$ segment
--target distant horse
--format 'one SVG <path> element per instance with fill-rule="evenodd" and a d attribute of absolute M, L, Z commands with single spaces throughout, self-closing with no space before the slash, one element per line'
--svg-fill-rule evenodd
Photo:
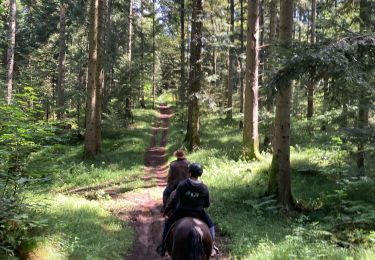
<path fill-rule="evenodd" d="M 172 258 L 174 260 L 207 260 L 210 258 L 213 244 L 213 242 L 207 225 L 199 219 L 190 217 L 186 217 L 177 221 L 171 228 L 167 237 L 166 242 L 167 249 L 168 253 Z"/>

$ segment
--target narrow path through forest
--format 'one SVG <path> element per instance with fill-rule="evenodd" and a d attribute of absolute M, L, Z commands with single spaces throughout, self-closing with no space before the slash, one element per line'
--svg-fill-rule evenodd
<path fill-rule="evenodd" d="M 167 152 L 166 148 L 168 140 L 168 134 L 170 119 L 173 115 L 170 107 L 164 104 L 158 106 L 159 116 L 152 125 L 152 134 L 150 144 L 145 154 L 144 183 L 145 191 L 143 194 L 139 194 L 139 198 L 133 197 L 132 202 L 137 204 L 136 207 L 138 210 L 127 215 L 119 215 L 122 220 L 127 221 L 131 220 L 132 225 L 135 231 L 135 236 L 136 240 L 132 249 L 126 259 L 131 260 L 150 260 L 169 259 L 169 257 L 160 257 L 155 250 L 160 242 L 164 221 L 160 212 L 162 201 L 162 192 L 166 184 L 166 179 L 168 167 L 167 160 Z M 155 199 L 152 193 L 154 190 L 156 184 L 159 196 Z M 211 259 L 228 259 L 222 255 L 217 255 Z M 219 247 L 221 241 L 219 237 Z"/>
<path fill-rule="evenodd" d="M 160 243 L 164 220 L 161 215 L 160 211 L 161 205 L 161 196 L 163 188 L 166 184 L 166 173 L 168 168 L 167 161 L 166 144 L 167 146 L 169 121 L 172 116 L 171 108 L 163 104 L 158 107 L 160 114 L 152 126 L 152 135 L 150 145 L 146 152 L 145 157 L 144 182 L 146 189 L 145 193 L 142 195 L 142 199 L 138 200 L 137 211 L 132 213 L 130 219 L 134 228 L 136 241 L 130 253 L 126 259 L 132 260 L 137 259 L 141 260 L 146 259 L 168 259 L 168 257 L 161 258 L 155 251 L 156 247 Z M 160 199 L 154 199 L 149 189 L 157 185 L 159 189 Z M 130 216 L 124 216 L 126 221 Z"/>
<path fill-rule="evenodd" d="M 160 211 L 162 204 L 162 194 L 163 190 L 166 185 L 166 178 L 168 169 L 167 158 L 167 151 L 168 135 L 170 120 L 173 115 L 170 107 L 164 104 L 158 105 L 159 115 L 152 124 L 152 133 L 150 143 L 145 153 L 144 164 L 143 187 L 140 191 L 130 192 L 124 192 L 116 186 L 117 184 L 113 183 L 105 184 L 94 187 L 76 189 L 69 192 L 84 195 L 89 199 L 92 192 L 102 189 L 107 194 L 120 206 L 113 212 L 120 219 L 128 223 L 133 227 L 135 234 L 135 241 L 130 251 L 125 258 L 128 260 L 156 260 L 171 259 L 167 256 L 161 258 L 156 252 L 156 248 L 160 243 L 164 223 L 164 219 Z M 218 235 L 216 243 L 222 250 L 225 240 Z M 229 258 L 221 254 L 211 258 L 213 259 L 227 259 Z M 130 212 L 126 205 L 131 205 L 132 210 Z"/>

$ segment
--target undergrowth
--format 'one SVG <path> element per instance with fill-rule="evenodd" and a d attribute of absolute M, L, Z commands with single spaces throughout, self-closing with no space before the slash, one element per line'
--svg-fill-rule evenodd
<path fill-rule="evenodd" d="M 231 258 L 238 259 L 373 259 L 375 255 L 375 202 L 372 195 L 375 184 L 373 177 L 374 166 L 368 157 L 367 177 L 359 175 L 355 167 L 355 157 L 353 153 L 353 144 L 345 142 L 343 135 L 338 132 L 338 127 L 332 126 L 326 131 L 319 130 L 323 119 L 318 117 L 314 122 L 297 121 L 293 122 L 291 154 L 292 174 L 292 191 L 296 201 L 310 211 L 285 216 L 279 212 L 276 198 L 265 196 L 268 183 L 268 171 L 271 159 L 268 148 L 263 146 L 263 160 L 249 162 L 240 160 L 242 132 L 237 126 L 239 121 L 229 122 L 213 115 L 202 118 L 201 140 L 202 147 L 187 156 L 191 162 L 201 162 L 204 166 L 203 181 L 208 185 L 211 193 L 212 205 L 208 211 L 219 228 Z M 183 144 L 181 141 L 184 134 L 184 126 L 177 118 L 172 126 L 170 152 Z M 268 127 L 263 124 L 261 128 Z"/>
<path fill-rule="evenodd" d="M 38 185 L 28 186 L 23 197 L 26 204 L 31 206 L 16 215 L 30 227 L 23 232 L 23 239 L 16 238 L 14 253 L 20 257 L 32 256 L 37 259 L 120 259 L 125 256 L 134 239 L 132 230 L 105 210 L 114 205 L 108 205 L 108 197 L 101 190 L 107 187 L 116 188 L 119 192 L 136 191 L 145 185 L 140 177 L 143 173 L 144 155 L 150 136 L 150 125 L 157 113 L 151 110 L 138 110 L 134 112 L 135 124 L 126 128 L 112 128 L 110 121 L 104 120 L 103 133 L 103 146 L 101 154 L 93 160 L 83 160 L 83 142 L 78 140 L 73 142 L 65 137 L 66 133 L 57 134 L 51 142 L 30 151 L 25 158 L 25 164 L 24 171 L 25 175 L 44 180 L 42 184 Z M 89 192 L 78 192 L 82 189 Z M 14 252 L 9 251 L 9 256 Z"/>

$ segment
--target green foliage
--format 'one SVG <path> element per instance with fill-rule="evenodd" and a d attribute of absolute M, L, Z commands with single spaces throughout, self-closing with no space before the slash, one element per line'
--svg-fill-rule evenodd
<path fill-rule="evenodd" d="M 28 155 L 39 146 L 38 142 L 49 132 L 39 125 L 32 124 L 33 120 L 33 116 L 16 106 L 8 106 L 0 105 L 0 122 L 2 122 L 0 130 L 0 142 L 1 146 L 0 151 L 1 156 L 0 159 L 0 253 L 12 254 L 14 250 L 20 246 L 21 242 L 25 240 L 29 228 L 37 226 L 38 223 L 30 219 L 27 210 L 30 206 L 23 202 L 22 193 L 27 186 L 31 186 L 40 180 L 28 174 L 26 168 Z"/>
<path fill-rule="evenodd" d="M 14 105 L 6 105 L 0 104 L 0 155 L 0 253 L 13 254 L 14 250 L 18 249 L 23 242 L 27 241 L 28 231 L 33 228 L 42 226 L 42 223 L 33 220 L 29 214 L 34 208 L 24 201 L 24 191 L 34 191 L 40 187 L 41 183 L 48 181 L 51 177 L 50 174 L 31 170 L 29 166 L 30 162 L 30 155 L 46 146 L 54 144 L 57 142 L 65 142 L 69 139 L 59 134 L 56 126 L 43 122 L 38 121 L 39 115 L 39 102 L 37 97 L 33 88 L 29 87 L 25 87 L 23 92 L 16 95 Z"/>
<path fill-rule="evenodd" d="M 276 91 L 278 88 L 283 86 L 285 82 L 294 79 L 300 79 L 305 73 L 309 75 L 310 80 L 317 81 L 326 77 L 336 79 L 342 84 L 354 83 L 351 86 L 355 85 L 362 86 L 365 80 L 364 75 L 372 70 L 375 66 L 375 38 L 371 36 L 360 36 L 357 35 L 344 38 L 332 43 L 321 45 L 306 51 L 306 47 L 301 49 L 303 52 L 297 54 L 285 62 L 281 69 L 274 75 L 268 86 Z"/>
<path fill-rule="evenodd" d="M 118 259 L 122 258 L 124 252 L 128 251 L 133 241 L 133 233 L 132 229 L 103 209 L 99 202 L 86 200 L 75 196 L 55 195 L 49 194 L 47 198 L 38 196 L 28 199 L 31 201 L 39 200 L 48 202 L 48 209 L 40 210 L 33 217 L 36 219 L 44 220 L 46 224 L 44 229 L 32 238 L 27 247 L 27 251 L 32 251 L 34 256 L 39 259 Z"/>
<path fill-rule="evenodd" d="M 279 213 L 277 202 L 274 197 L 264 196 L 268 183 L 268 171 L 272 157 L 265 152 L 263 161 L 249 162 L 238 160 L 238 155 L 241 148 L 241 130 L 234 128 L 237 124 L 229 125 L 217 116 L 207 116 L 202 118 L 202 148 L 187 156 L 191 162 L 201 162 L 204 166 L 203 181 L 209 186 L 212 202 L 209 212 L 219 230 L 221 237 L 217 243 L 224 245 L 231 258 L 236 259 L 372 259 L 375 253 L 373 240 L 374 220 L 374 203 L 372 194 L 375 181 L 371 178 L 356 177 L 353 170 L 355 168 L 351 153 L 354 145 L 336 131 L 339 127 L 338 122 L 332 123 L 339 114 L 333 111 L 332 113 L 309 121 L 294 119 L 293 124 L 291 155 L 292 171 L 292 192 L 297 202 L 304 209 L 303 213 L 295 213 L 288 217 Z M 183 126 L 175 121 L 170 130 L 170 141 L 174 144 L 169 147 L 170 151 L 180 146 L 180 142 L 183 138 Z M 269 123 L 261 121 L 260 129 L 265 129 Z M 322 123 L 328 124 L 325 132 L 320 129 Z M 371 173 L 372 166 L 367 166 Z M 310 128 L 311 134 L 307 133 Z"/>

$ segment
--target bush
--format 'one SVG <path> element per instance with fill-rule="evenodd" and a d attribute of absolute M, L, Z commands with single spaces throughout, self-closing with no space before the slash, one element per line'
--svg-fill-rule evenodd
<path fill-rule="evenodd" d="M 27 169 L 28 157 L 30 153 L 38 149 L 48 136 L 52 135 L 51 128 L 44 124 L 35 123 L 37 119 L 35 113 L 24 110 L 16 105 L 10 106 L 0 104 L 0 120 L 1 124 L 0 129 L 0 223 L 0 255 L 13 255 L 16 250 L 26 238 L 28 231 L 33 227 L 40 226 L 37 222 L 30 220 L 28 212 L 32 207 L 22 202 L 25 189 L 29 189 L 42 180 L 28 173 Z"/>

